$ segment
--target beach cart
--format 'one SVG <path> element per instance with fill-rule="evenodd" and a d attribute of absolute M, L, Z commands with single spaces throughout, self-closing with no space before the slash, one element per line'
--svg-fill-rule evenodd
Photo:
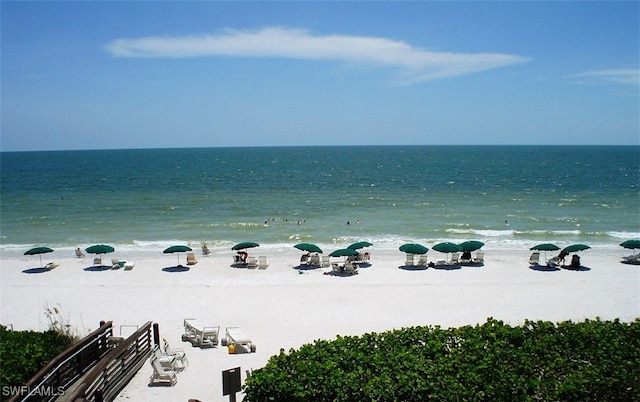
<path fill-rule="evenodd" d="M 214 347 L 218 345 L 218 338 L 220 326 L 211 326 L 205 325 L 193 318 L 184 319 L 184 333 L 182 336 L 182 341 L 188 341 L 195 347 Z"/>
<path fill-rule="evenodd" d="M 256 351 L 256 347 L 254 343 L 245 335 L 242 332 L 239 327 L 228 327 L 225 332 L 225 336 L 221 340 L 222 346 L 227 346 L 229 354 L 248 353 L 253 353 Z"/>

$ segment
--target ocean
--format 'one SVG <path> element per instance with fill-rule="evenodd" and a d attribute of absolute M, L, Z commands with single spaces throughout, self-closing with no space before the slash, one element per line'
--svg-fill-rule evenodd
<path fill-rule="evenodd" d="M 481 240 L 489 247 L 523 250 L 543 241 L 560 244 L 585 243 L 594 246 L 615 246 L 627 239 L 640 238 L 640 146 L 329 146 L 325 147 L 267 147 L 21 152 L 0 152 L 0 252 L 17 253 L 39 244 L 68 250 L 100 243 L 130 250 L 154 250 L 178 243 L 198 247 L 205 241 L 211 250 L 226 251 L 236 242 L 253 241 L 268 249 L 285 250 L 302 241 L 336 249 L 358 240 L 371 241 L 376 249 L 396 249 L 405 242 L 419 242 L 429 247 L 440 241 Z"/>

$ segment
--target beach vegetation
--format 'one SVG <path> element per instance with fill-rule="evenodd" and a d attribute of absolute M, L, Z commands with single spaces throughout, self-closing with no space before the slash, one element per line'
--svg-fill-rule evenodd
<path fill-rule="evenodd" d="M 0 325 L 0 386 L 14 386 L 23 385 L 54 358 L 76 342 L 80 340 L 79 334 L 63 316 L 59 306 L 46 307 L 45 314 L 49 321 L 49 329 L 43 332 L 33 331 L 15 331 L 6 326 Z"/>
<path fill-rule="evenodd" d="M 640 319 L 630 322 L 594 320 L 555 323 L 544 321 L 525 321 L 521 326 L 511 326 L 490 317 L 485 324 L 446 329 L 437 326 L 413 327 L 381 333 L 371 333 L 360 336 L 339 336 L 333 341 L 321 340 L 271 357 L 265 367 L 252 371 L 243 387 L 246 401 L 423 401 L 427 400 L 450 401 L 533 401 L 548 400 L 567 401 L 640 400 Z"/>

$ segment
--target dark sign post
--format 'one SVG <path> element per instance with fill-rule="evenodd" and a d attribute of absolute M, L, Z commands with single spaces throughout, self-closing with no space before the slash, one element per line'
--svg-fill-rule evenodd
<path fill-rule="evenodd" d="M 235 394 L 241 390 L 241 379 L 240 366 L 235 368 L 222 371 L 223 391 L 223 396 L 229 395 L 230 402 L 236 402 L 236 396 Z"/>

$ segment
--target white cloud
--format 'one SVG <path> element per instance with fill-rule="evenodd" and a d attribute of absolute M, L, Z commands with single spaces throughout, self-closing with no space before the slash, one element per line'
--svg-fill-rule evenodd
<path fill-rule="evenodd" d="M 398 68 L 402 70 L 402 80 L 405 84 L 468 74 L 524 62 L 529 59 L 521 56 L 495 53 L 451 53 L 426 51 L 412 46 L 404 42 L 385 38 L 337 35 L 316 36 L 305 30 L 271 27 L 253 31 L 227 29 L 218 35 L 171 37 L 146 37 L 134 39 L 117 39 L 105 46 L 106 51 L 116 57 L 179 58 L 214 56 L 253 57 L 276 57 L 311 60 L 332 60 L 367 63 Z"/>
<path fill-rule="evenodd" d="M 640 85 L 640 70 L 636 69 L 612 69 L 610 70 L 599 70 L 586 72 L 574 75 L 574 77 L 583 77 L 581 78 L 590 77 L 598 80 L 631 85 Z"/>

